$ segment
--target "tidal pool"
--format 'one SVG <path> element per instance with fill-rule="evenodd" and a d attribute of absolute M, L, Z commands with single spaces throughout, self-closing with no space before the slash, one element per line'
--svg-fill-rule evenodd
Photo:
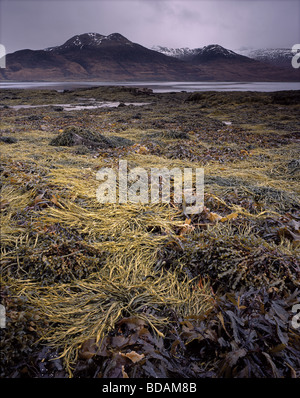
<path fill-rule="evenodd" d="M 54 104 L 32 105 L 25 104 L 19 105 L 11 105 L 9 108 L 16 110 L 23 109 L 37 108 L 44 107 L 59 107 L 63 108 L 64 111 L 83 110 L 90 109 L 94 109 L 106 107 L 117 107 L 121 105 L 119 104 L 123 104 L 123 106 L 142 106 L 151 104 L 149 103 L 144 103 L 112 102 L 113 101 L 97 102 L 91 100 L 91 102 L 84 104 L 80 103 L 80 104 Z"/>

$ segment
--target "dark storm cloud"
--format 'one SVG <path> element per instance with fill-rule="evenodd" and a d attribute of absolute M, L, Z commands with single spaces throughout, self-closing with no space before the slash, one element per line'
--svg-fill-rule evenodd
<path fill-rule="evenodd" d="M 0 42 L 6 46 L 8 52 L 25 48 L 38 49 L 61 44 L 73 35 L 88 32 L 97 32 L 106 35 L 115 32 L 119 32 L 131 40 L 147 47 L 157 44 L 172 47 L 199 47 L 213 43 L 218 43 L 228 48 L 235 49 L 245 46 L 254 47 L 290 47 L 294 44 L 300 42 L 300 0 L 184 0 L 23 0 L 0 0 L 1 21 Z"/>

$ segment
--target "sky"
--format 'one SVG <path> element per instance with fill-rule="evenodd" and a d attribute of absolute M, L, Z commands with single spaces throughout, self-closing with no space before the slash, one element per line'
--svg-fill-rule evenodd
<path fill-rule="evenodd" d="M 155 45 L 179 48 L 183 47 L 196 48 L 211 44 L 219 44 L 226 48 L 234 50 L 244 48 L 290 48 L 295 44 L 300 43 L 300 0 L 0 0 L 0 44 L 4 45 L 7 53 L 26 48 L 33 49 L 41 49 L 62 44 L 74 35 L 91 32 L 95 32 L 106 35 L 118 32 L 132 41 L 149 48 Z"/>

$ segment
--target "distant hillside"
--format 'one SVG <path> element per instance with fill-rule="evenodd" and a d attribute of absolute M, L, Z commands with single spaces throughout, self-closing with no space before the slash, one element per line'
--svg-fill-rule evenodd
<path fill-rule="evenodd" d="M 292 60 L 293 54 L 290 48 L 280 48 L 276 49 L 272 48 L 268 48 L 264 49 L 249 49 L 237 51 L 239 54 L 244 55 L 250 58 L 264 62 L 278 67 L 282 67 L 290 69 Z"/>

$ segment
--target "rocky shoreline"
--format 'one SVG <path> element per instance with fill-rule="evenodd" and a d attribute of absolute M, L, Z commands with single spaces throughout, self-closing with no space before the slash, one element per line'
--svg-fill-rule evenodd
<path fill-rule="evenodd" d="M 64 90 L 2 90 L 0 94 L 1 200 L 1 303 L 6 311 L 6 328 L 1 328 L 1 378 L 8 378 L 78 378 L 111 377 L 259 378 L 274 377 L 291 378 L 300 376 L 300 331 L 293 310 L 300 299 L 299 286 L 300 274 L 299 245 L 300 238 L 299 187 L 300 168 L 299 91 L 271 92 L 248 92 L 154 93 L 148 89 L 109 86 Z M 186 215 L 183 204 L 100 204 L 96 198 L 96 174 L 103 166 L 117 170 L 119 160 L 126 160 L 129 168 L 204 168 L 204 209 L 198 214 Z M 88 106 L 107 102 L 117 106 Z"/>

